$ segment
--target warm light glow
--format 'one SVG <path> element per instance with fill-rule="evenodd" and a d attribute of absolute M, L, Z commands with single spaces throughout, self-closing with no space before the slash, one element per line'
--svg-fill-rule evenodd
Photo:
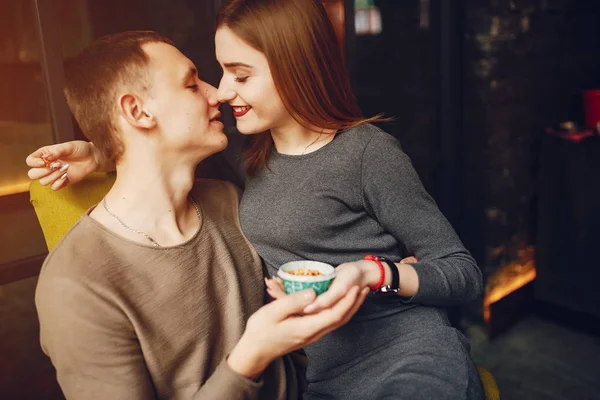
<path fill-rule="evenodd" d="M 20 193 L 27 192 L 29 189 L 30 182 L 28 181 L 23 181 L 25 182 L 21 182 L 13 184 L 7 184 L 0 186 L 0 196 L 4 196 L 7 195 Z"/>
<path fill-rule="evenodd" d="M 523 253 L 528 253 L 527 261 L 515 261 L 508 264 L 501 268 L 489 278 L 484 302 L 483 316 L 486 323 L 490 321 L 490 309 L 491 305 L 534 280 L 536 276 L 536 272 L 534 258 L 534 248 L 531 247 L 523 251 Z"/>

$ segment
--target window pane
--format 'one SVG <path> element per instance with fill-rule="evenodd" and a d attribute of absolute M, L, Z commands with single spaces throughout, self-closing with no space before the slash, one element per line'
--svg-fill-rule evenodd
<path fill-rule="evenodd" d="M 17 0 L 1 0 L 0 5 L 0 13 L 2 20 L 0 27 L 0 168 L 0 195 L 26 191 L 29 183 L 26 174 L 27 168 L 24 162 L 26 156 L 33 150 L 52 141 L 51 128 L 39 56 L 39 45 L 36 34 L 31 1 Z"/>

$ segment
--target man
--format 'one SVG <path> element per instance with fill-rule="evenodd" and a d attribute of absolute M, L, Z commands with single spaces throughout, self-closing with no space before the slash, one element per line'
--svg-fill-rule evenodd
<path fill-rule="evenodd" d="M 89 210 L 49 255 L 43 266 L 36 292 L 42 347 L 55 365 L 59 382 L 68 399 L 145 399 L 156 398 L 191 399 L 292 399 L 298 397 L 293 367 L 282 355 L 311 343 L 351 319 L 368 292 L 355 287 L 334 307 L 315 315 L 297 316 L 315 298 L 313 291 L 287 296 L 263 307 L 264 286 L 260 259 L 242 234 L 238 219 L 238 193 L 232 185 L 212 179 L 194 183 L 194 170 L 200 161 L 227 146 L 217 103 L 208 100 L 216 89 L 198 79 L 194 65 L 166 39 L 153 31 L 116 34 L 96 41 L 70 62 L 66 70 L 66 98 L 80 126 L 104 158 L 116 163 L 117 181 L 99 205 Z M 68 179 L 68 168 L 42 167 L 48 158 L 43 149 L 28 156 L 28 164 L 49 177 Z"/>

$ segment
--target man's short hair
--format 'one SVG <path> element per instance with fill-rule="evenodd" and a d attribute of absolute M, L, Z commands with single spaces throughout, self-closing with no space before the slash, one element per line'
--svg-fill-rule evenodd
<path fill-rule="evenodd" d="M 142 48 L 143 44 L 161 42 L 173 45 L 172 41 L 159 33 L 151 31 L 128 31 L 102 37 L 94 41 L 77 55 L 65 63 L 65 95 L 69 106 L 82 131 L 95 145 L 108 160 L 117 161 L 124 151 L 116 123 L 118 112 L 117 95 L 120 88 L 131 90 L 144 91 L 149 89 L 149 74 L 147 69 L 150 59 Z"/>

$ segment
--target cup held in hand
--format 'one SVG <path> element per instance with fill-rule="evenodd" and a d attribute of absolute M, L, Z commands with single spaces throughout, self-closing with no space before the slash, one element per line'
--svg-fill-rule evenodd
<path fill-rule="evenodd" d="M 315 261 L 306 261 L 295 261 L 287 263 L 281 266 L 277 274 L 283 281 L 285 291 L 288 295 L 294 293 L 308 289 L 312 289 L 319 295 L 325 292 L 329 287 L 336 275 L 335 268 L 328 264 Z"/>

